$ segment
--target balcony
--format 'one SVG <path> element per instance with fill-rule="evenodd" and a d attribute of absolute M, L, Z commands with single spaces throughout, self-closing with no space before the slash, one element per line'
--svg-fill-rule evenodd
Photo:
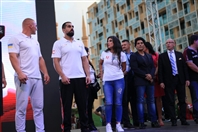
<path fill-rule="evenodd" d="M 193 29 L 192 31 L 192 27 L 188 27 L 187 29 L 186 27 L 186 34 L 188 34 L 192 33 Z"/>
<path fill-rule="evenodd" d="M 179 26 L 179 23 L 177 19 L 176 21 L 174 21 L 170 23 L 169 24 L 169 29 L 171 29 L 175 27 Z"/>
<path fill-rule="evenodd" d="M 178 17 L 180 18 L 184 16 L 184 14 L 183 10 L 182 10 L 178 12 Z"/>
<path fill-rule="evenodd" d="M 181 29 L 181 36 L 185 35 L 186 33 L 185 29 Z"/>
<path fill-rule="evenodd" d="M 166 6 L 166 2 L 164 1 L 162 2 L 158 4 L 157 3 L 158 10 L 160 10 Z"/>
<path fill-rule="evenodd" d="M 132 25 L 133 30 L 134 29 L 137 29 L 135 28 L 140 27 L 140 22 L 139 21 L 135 23 Z"/>
<path fill-rule="evenodd" d="M 103 36 L 99 36 L 99 40 L 100 42 L 103 38 Z"/>
<path fill-rule="evenodd" d="M 185 16 L 185 21 L 187 22 L 194 18 L 196 18 L 196 12 L 193 12 Z"/>
<path fill-rule="evenodd" d="M 183 4 L 189 1 L 190 0 L 182 0 L 182 2 Z"/>

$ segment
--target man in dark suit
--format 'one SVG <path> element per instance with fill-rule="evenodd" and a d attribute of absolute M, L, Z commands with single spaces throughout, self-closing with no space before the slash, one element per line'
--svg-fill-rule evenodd
<path fill-rule="evenodd" d="M 178 52 L 174 50 L 175 45 L 176 45 L 174 40 L 172 39 L 168 39 L 166 42 L 167 51 L 159 55 L 158 66 L 159 70 L 158 68 L 160 86 L 165 89 L 165 96 L 169 104 L 168 107 L 168 112 L 169 112 L 172 123 L 172 126 L 177 126 L 177 123 L 175 111 L 175 89 L 177 92 L 177 94 L 179 102 L 180 113 L 179 118 L 180 116 L 181 125 L 191 125 L 187 122 L 186 121 L 186 109 L 185 96 L 186 98 L 185 85 L 188 86 L 189 86 L 190 82 L 189 83 L 189 78 L 186 64 L 183 56 L 182 53 Z"/>
<path fill-rule="evenodd" d="M 139 128 L 141 129 L 145 129 L 144 120 L 144 112 L 143 108 L 144 102 L 144 95 L 146 92 L 147 98 L 147 104 L 148 112 L 150 116 L 151 120 L 151 126 L 155 128 L 160 127 L 157 121 L 156 110 L 154 100 L 154 87 L 153 80 L 155 69 L 153 60 L 151 55 L 144 52 L 144 47 L 145 41 L 143 38 L 139 37 L 135 39 L 135 46 L 137 50 L 138 51 L 133 54 L 132 54 L 130 58 L 130 62 L 131 68 L 134 73 L 134 84 L 136 88 L 137 100 L 137 110 L 139 122 Z"/>

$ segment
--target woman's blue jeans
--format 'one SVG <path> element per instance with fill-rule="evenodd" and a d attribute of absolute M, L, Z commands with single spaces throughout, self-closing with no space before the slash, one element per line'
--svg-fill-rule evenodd
<path fill-rule="evenodd" d="M 124 78 L 120 79 L 111 81 L 105 81 L 104 83 L 104 87 L 105 103 L 105 109 L 106 119 L 106 123 L 110 123 L 111 122 L 112 112 L 112 105 L 115 104 L 116 116 L 116 118 L 117 122 L 121 122 L 122 114 L 122 99 L 125 86 Z"/>
<path fill-rule="evenodd" d="M 154 87 L 153 85 L 150 85 L 146 86 L 137 86 L 137 111 L 138 115 L 139 123 L 144 123 L 144 95 L 146 92 L 146 98 L 147 96 L 146 100 L 147 104 L 147 108 L 150 119 L 151 117 L 151 122 L 153 122 L 157 121 L 156 111 L 154 99 Z"/>

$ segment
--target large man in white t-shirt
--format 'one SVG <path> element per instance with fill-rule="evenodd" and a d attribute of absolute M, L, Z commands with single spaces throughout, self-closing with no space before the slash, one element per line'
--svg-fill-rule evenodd
<path fill-rule="evenodd" d="M 59 74 L 60 84 L 60 92 L 62 101 L 62 105 L 64 114 L 63 121 L 64 128 L 64 132 L 70 132 L 71 128 L 71 108 L 73 96 L 73 93 L 75 96 L 75 100 L 77 104 L 79 114 L 80 118 L 81 131 L 84 132 L 89 132 L 88 127 L 88 119 L 86 105 L 87 105 L 88 93 L 86 86 L 86 84 L 90 84 L 90 79 L 89 66 L 87 56 L 84 46 L 82 42 L 73 38 L 74 32 L 74 27 L 71 22 L 65 22 L 62 26 L 62 30 L 65 36 L 59 40 L 57 40 L 54 44 L 52 52 L 52 56 L 56 72 Z"/>
<path fill-rule="evenodd" d="M 15 71 L 15 78 L 14 78 L 16 89 L 16 108 L 15 121 L 16 131 L 19 132 L 25 132 L 25 127 L 26 111 L 28 103 L 28 98 L 30 95 L 34 116 L 34 120 L 36 128 L 36 132 L 44 132 L 43 106 L 43 84 L 41 76 L 40 71 L 44 74 L 44 78 L 45 84 L 49 83 L 50 80 L 45 63 L 40 51 L 40 47 L 38 41 L 34 39 L 33 39 L 31 35 L 36 33 L 37 27 L 37 26 L 34 20 L 30 18 L 26 18 L 23 22 L 22 25 L 23 29 L 21 33 L 11 38 L 10 39 L 8 43 L 8 48 L 10 60 L 13 67 Z"/>

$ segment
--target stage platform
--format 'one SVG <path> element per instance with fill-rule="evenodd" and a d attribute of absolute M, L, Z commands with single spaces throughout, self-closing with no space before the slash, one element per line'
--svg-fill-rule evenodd
<path fill-rule="evenodd" d="M 190 126 L 182 126 L 179 120 L 177 123 L 177 126 L 171 126 L 171 122 L 165 122 L 164 121 L 165 125 L 159 128 L 152 128 L 149 122 L 144 123 L 148 125 L 147 126 L 146 129 L 125 129 L 124 128 L 125 132 L 198 132 L 198 124 L 197 124 L 193 121 L 191 120 L 187 122 L 191 123 L 190 124 Z M 99 131 L 97 132 L 105 132 L 105 127 L 97 127 Z M 80 132 L 80 130 L 78 129 L 77 130 L 73 130 L 70 132 Z"/>

